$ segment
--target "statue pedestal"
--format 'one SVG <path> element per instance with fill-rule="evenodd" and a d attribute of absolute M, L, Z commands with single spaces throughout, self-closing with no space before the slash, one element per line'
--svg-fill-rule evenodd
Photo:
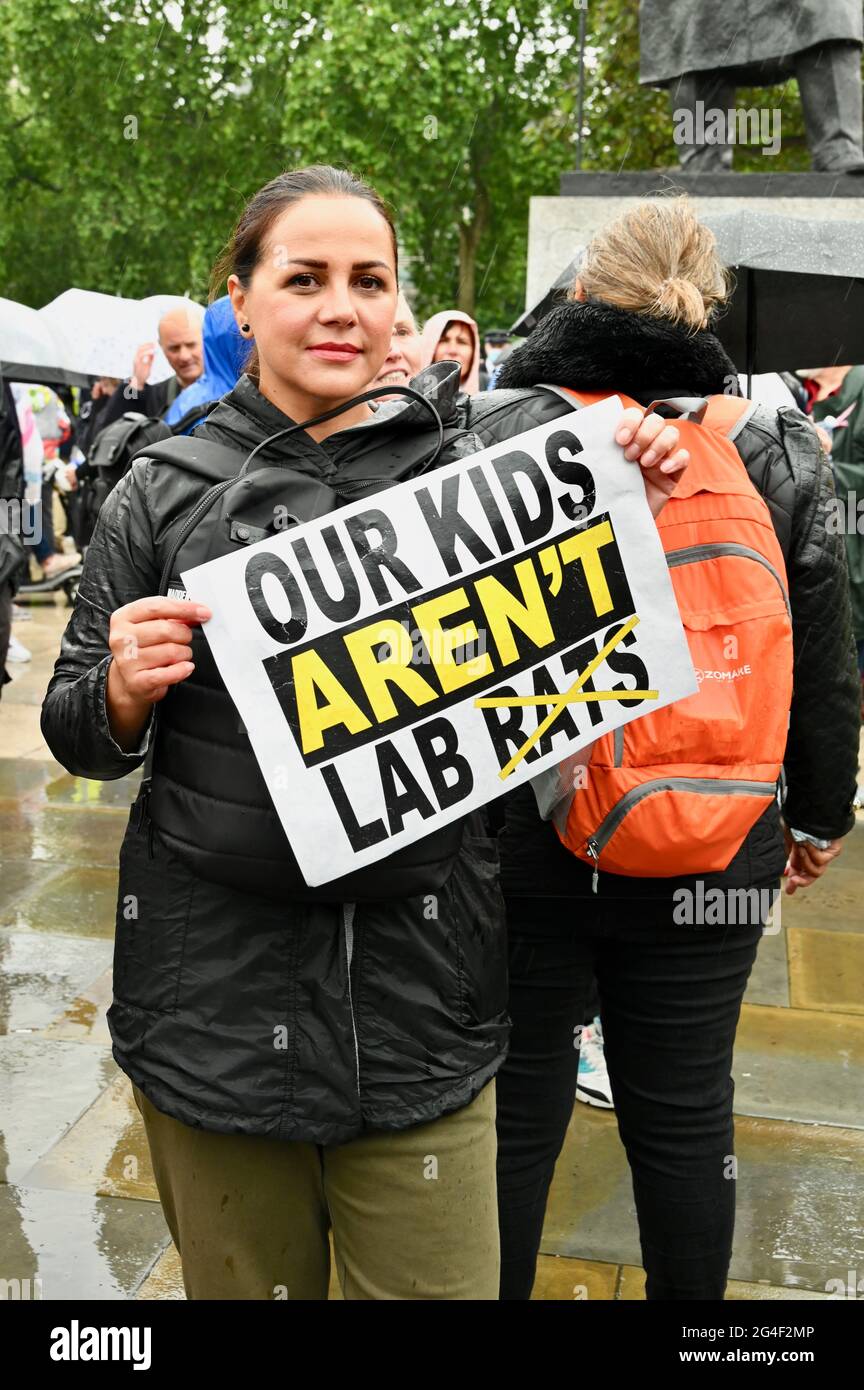
<path fill-rule="evenodd" d="M 562 175 L 560 197 L 533 197 L 530 201 L 526 294 L 526 311 L 539 302 L 576 253 L 598 229 L 621 212 L 660 191 L 676 191 L 689 193 L 698 212 L 735 212 L 744 209 L 800 218 L 860 221 L 864 238 L 864 175 L 817 173 L 744 173 L 694 174 L 650 172 L 605 173 L 572 171 Z"/>

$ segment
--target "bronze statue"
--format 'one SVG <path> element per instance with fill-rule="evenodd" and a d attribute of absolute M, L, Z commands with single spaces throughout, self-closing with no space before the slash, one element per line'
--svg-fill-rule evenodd
<path fill-rule="evenodd" d="M 731 170 L 733 145 L 741 137 L 743 112 L 735 112 L 736 86 L 768 86 L 797 77 L 813 170 L 863 173 L 861 72 L 862 8 L 860 0 L 691 0 L 640 0 L 640 83 L 669 88 L 681 166 L 689 172 L 721 172 Z M 752 111 L 748 144 L 755 134 L 766 155 L 779 149 L 779 112 Z M 777 128 L 769 128 L 772 114 Z"/>

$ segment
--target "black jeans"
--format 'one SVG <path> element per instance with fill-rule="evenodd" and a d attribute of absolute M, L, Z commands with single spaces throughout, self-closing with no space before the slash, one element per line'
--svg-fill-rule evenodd
<path fill-rule="evenodd" d="M 512 1045 L 497 1082 L 499 1215 L 502 1245 L 501 1299 L 517 1300 L 530 1298 L 550 1183 L 574 1104 L 578 1062 L 578 1034 L 594 976 L 599 986 L 606 1058 L 619 1130 L 630 1163 L 649 1299 L 723 1299 L 731 1252 L 735 1204 L 731 1061 L 741 1002 L 763 929 L 761 924 L 699 928 L 674 924 L 670 899 L 598 899 L 509 899 L 508 904 Z"/>

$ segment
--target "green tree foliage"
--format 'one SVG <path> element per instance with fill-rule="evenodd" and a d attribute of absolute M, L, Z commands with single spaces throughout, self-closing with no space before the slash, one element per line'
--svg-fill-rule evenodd
<path fill-rule="evenodd" d="M 8 120 L 0 136 L 0 169 L 4 174 L 5 217 L 0 235 L 0 259 L 6 296 L 40 304 L 71 285 L 136 296 L 157 292 L 205 293 L 210 266 L 246 196 L 283 166 L 280 105 L 296 24 L 279 10 L 267 11 L 261 0 L 232 0 L 228 7 L 206 0 L 161 4 L 143 0 L 7 0 L 4 7 Z"/>
<path fill-rule="evenodd" d="M 135 296 L 167 290 L 205 294 L 209 267 L 246 197 L 281 168 L 300 162 L 344 162 L 374 181 L 394 206 L 421 313 L 456 302 L 481 314 L 485 323 L 505 322 L 522 308 L 529 196 L 556 192 L 559 172 L 572 163 L 572 130 L 561 122 L 552 134 L 540 131 L 542 118 L 552 112 L 572 69 L 571 4 L 507 3 L 500 0 L 450 0 L 424 14 L 392 3 L 324 2 L 313 15 L 281 0 L 174 0 L 39 0 L 4 0 L 4 84 L 0 101 L 0 165 L 6 213 L 0 233 L 0 269 L 5 295 L 40 305 L 72 284 Z"/>
<path fill-rule="evenodd" d="M 509 322 L 523 307 L 528 200 L 532 194 L 557 192 L 560 172 L 572 163 L 573 128 L 549 121 L 574 68 L 573 4 L 499 0 L 444 0 L 444 4 L 416 9 L 394 1 L 357 6 L 355 0 L 331 0 L 322 4 L 292 66 L 284 111 L 286 144 L 292 145 L 294 158 L 350 164 L 368 177 L 393 204 L 421 312 L 454 305 L 480 315 L 486 325 Z"/>
<path fill-rule="evenodd" d="M 508 324 L 523 308 L 529 198 L 558 192 L 559 174 L 575 166 L 579 9 L 571 0 L 448 0 L 423 8 L 386 0 L 321 0 L 312 13 L 287 0 L 4 0 L 0 33 L 0 293 L 38 306 L 72 285 L 129 295 L 186 291 L 204 298 L 211 264 L 247 197 L 282 168 L 309 162 L 345 163 L 372 181 L 396 210 L 405 267 L 421 316 L 451 304 L 469 309 L 485 327 Z M 638 86 L 638 8 L 633 0 L 591 0 L 587 12 L 582 168 L 594 170 L 676 168 L 668 95 Z M 769 161 L 757 151 L 736 150 L 736 169 L 806 168 L 808 162 L 795 83 L 739 95 L 738 103 L 778 105 L 783 113 L 783 153 Z"/>

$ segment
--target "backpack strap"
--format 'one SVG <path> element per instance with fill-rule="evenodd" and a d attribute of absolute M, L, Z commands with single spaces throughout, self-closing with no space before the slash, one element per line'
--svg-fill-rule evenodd
<path fill-rule="evenodd" d="M 578 391 L 547 383 L 539 383 L 537 388 L 552 392 L 564 399 L 575 411 L 615 395 L 627 403 L 637 405 L 619 392 L 609 391 Z"/>
<path fill-rule="evenodd" d="M 751 418 L 758 407 L 758 403 L 744 398 L 717 394 L 708 398 L 707 407 L 702 423 L 734 442 Z"/>
<path fill-rule="evenodd" d="M 648 414 L 658 406 L 672 407 L 682 418 L 686 417 L 724 436 L 733 443 L 758 408 L 758 403 L 741 397 L 722 394 L 714 394 L 706 397 L 679 397 L 658 399 L 647 407 Z"/>
<path fill-rule="evenodd" d="M 563 399 L 574 411 L 583 408 L 584 403 L 580 397 L 572 390 L 555 385 L 544 383 L 540 383 L 538 388 L 554 393 Z"/>
<path fill-rule="evenodd" d="M 704 418 L 711 398 L 703 396 L 697 397 L 680 396 L 680 397 L 658 398 L 650 403 L 646 409 L 646 415 L 654 412 L 658 406 L 670 407 L 681 418 L 687 417 L 697 423 L 704 423 Z"/>

